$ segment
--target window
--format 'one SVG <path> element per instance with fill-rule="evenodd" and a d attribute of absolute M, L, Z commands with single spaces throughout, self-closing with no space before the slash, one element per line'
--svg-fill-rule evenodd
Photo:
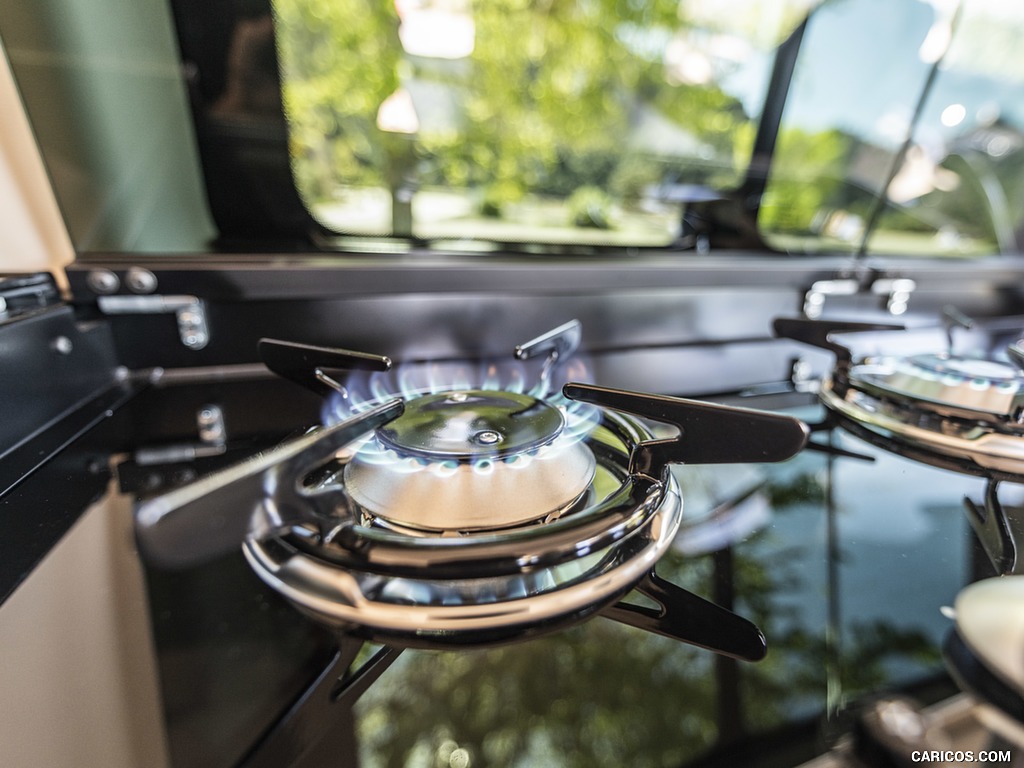
<path fill-rule="evenodd" d="M 1016 53 L 1024 28 L 1024 8 L 1007 0 L 980 0 L 974 3 L 859 0 L 825 4 L 814 12 L 803 42 L 758 223 L 770 244 L 782 250 L 968 256 L 1021 250 L 1019 231 L 1024 223 L 1024 70 Z"/>
<path fill-rule="evenodd" d="M 683 205 L 737 185 L 745 173 L 776 47 L 806 14 L 806 2 L 635 0 L 487 0 L 408 0 L 368 4 L 354 0 L 275 0 L 274 8 L 294 176 L 308 209 L 328 230 L 349 235 L 394 235 L 423 239 L 665 246 L 678 237 Z"/>

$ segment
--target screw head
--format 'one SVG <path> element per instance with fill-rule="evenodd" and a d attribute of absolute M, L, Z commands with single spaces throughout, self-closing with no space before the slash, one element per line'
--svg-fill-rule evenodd
<path fill-rule="evenodd" d="M 120 280 L 116 274 L 107 269 L 94 269 L 89 272 L 86 279 L 88 287 L 96 293 L 103 295 L 107 295 L 115 293 L 120 287 Z"/>
<path fill-rule="evenodd" d="M 472 439 L 475 442 L 482 445 L 494 445 L 501 441 L 502 435 L 498 432 L 494 430 L 484 430 L 475 434 Z"/>
<path fill-rule="evenodd" d="M 53 350 L 59 354 L 63 355 L 67 355 L 71 353 L 73 349 L 73 342 L 66 336 L 61 335 L 53 339 L 50 345 Z"/>
<path fill-rule="evenodd" d="M 154 292 L 157 287 L 157 277 L 150 271 L 140 267 L 131 267 L 125 275 L 125 283 L 129 290 L 138 294 L 149 294 Z"/>

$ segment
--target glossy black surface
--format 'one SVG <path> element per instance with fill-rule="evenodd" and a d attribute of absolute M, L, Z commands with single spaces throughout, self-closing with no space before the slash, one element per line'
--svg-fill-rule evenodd
<path fill-rule="evenodd" d="M 699 482 L 682 482 L 694 529 L 684 524 L 679 547 L 658 567 L 664 577 L 688 591 L 751 617 L 767 636 L 769 653 L 761 664 L 732 666 L 709 661 L 711 655 L 627 625 L 641 620 L 656 628 L 668 619 L 638 592 L 626 625 L 597 617 L 581 626 L 504 649 L 447 653 L 408 651 L 370 687 L 353 712 L 334 707 L 337 727 L 330 735 L 350 742 L 333 750 L 354 765 L 373 764 L 444 731 L 480 754 L 489 734 L 501 731 L 526 740 L 503 755 L 528 760 L 530 733 L 559 745 L 538 761 L 571 766 L 570 754 L 584 755 L 595 764 L 679 765 L 742 753 L 745 765 L 786 765 L 780 754 L 813 754 L 822 734 L 837 726 L 825 716 L 839 690 L 849 702 L 880 689 L 919 683 L 942 675 L 936 651 L 945 623 L 937 609 L 949 602 L 970 571 L 970 535 L 958 502 L 966 491 L 941 472 L 880 453 L 874 463 L 807 453 L 767 469 L 770 522 L 717 544 L 713 555 L 683 555 L 686 542 L 701 529 Z M 201 566 L 174 572 L 151 568 L 147 576 L 173 766 L 230 766 L 242 760 L 324 669 L 333 654 L 334 640 L 261 585 L 239 555 L 228 555 Z M 319 400 L 289 382 L 258 378 L 245 380 L 189 381 L 150 387 L 116 413 L 117 431 L 103 434 L 100 449 L 131 453 L 135 448 L 194 440 L 196 409 L 205 403 L 220 403 L 229 425 L 229 456 L 183 464 L 142 468 L 127 462 L 123 478 L 144 488 L 210 472 L 249 453 L 275 445 L 298 426 L 318 419 Z M 41 510 L 34 498 L 65 469 L 57 460 L 21 485 L 30 496 L 7 495 L 3 501 L 28 513 Z M 745 623 L 733 651 L 756 658 L 760 634 Z M 572 713 L 597 711 L 608 725 L 600 737 Z M 102 475 L 91 485 L 73 486 L 90 498 L 106 486 Z M 836 445 L 864 452 L 874 450 L 846 437 Z M 312 750 L 309 766 L 331 764 L 324 753 Z M 901 589 L 878 601 L 879 590 L 895 581 Z M 359 758 L 351 729 L 357 729 Z"/>
<path fill-rule="evenodd" d="M 169 569 L 147 564 L 145 576 L 171 766 L 175 768 L 204 768 L 236 766 L 242 763 L 336 654 L 335 636 L 300 617 L 289 603 L 255 577 L 237 546 L 235 550 Z M 317 398 L 287 382 L 271 378 L 214 378 L 161 382 L 115 413 L 116 439 L 107 437 L 106 449 L 129 455 L 114 470 L 122 486 L 138 501 L 188 484 L 262 451 L 272 451 L 296 433 L 296 425 L 315 423 L 319 409 Z M 196 440 L 195 411 L 210 402 L 223 409 L 228 432 L 228 450 L 219 456 L 185 462 L 140 466 L 131 458 L 139 448 L 187 444 Z M 356 759 L 352 714 L 348 708 L 335 707 L 333 727 L 315 739 L 308 738 L 294 755 L 296 768 L 315 768 L 333 760 L 352 765 Z"/>
<path fill-rule="evenodd" d="M 175 768 L 215 768 L 239 765 L 263 733 L 277 721 L 334 654 L 334 640 L 330 634 L 300 618 L 286 601 L 257 580 L 239 553 L 184 571 L 150 570 L 146 576 L 171 765 Z M 334 757 L 355 754 L 346 712 L 339 711 L 332 737 Z"/>
<path fill-rule="evenodd" d="M 6 489 L 0 496 L 0 516 L 3 533 L 0 545 L 0 604 L 8 598 L 77 521 L 88 506 L 103 496 L 111 479 L 106 460 L 109 438 L 108 430 L 96 428 L 105 411 L 84 410 L 74 415 L 79 418 L 67 432 L 61 429 L 48 431 L 23 447 L 25 456 L 8 454 L 0 466 L 6 472 L 29 466 L 32 471 L 16 477 L 12 474 L 4 476 Z M 113 406 L 120 397 L 90 405 Z M 55 457 L 52 450 L 61 450 Z"/>
<path fill-rule="evenodd" d="M 103 458 L 104 444 L 111 432 L 102 428 L 111 411 L 135 394 L 136 386 L 115 380 L 115 363 L 108 328 L 77 324 L 70 308 L 57 303 L 51 277 L 27 275 L 0 279 L 0 295 L 9 297 L 8 312 L 0 312 L 0 503 L 4 534 L 0 549 L 0 604 L 5 600 L 73 524 L 85 506 L 101 494 L 109 477 Z M 58 484 L 40 470 L 53 460 L 67 476 Z"/>
<path fill-rule="evenodd" d="M 59 417 L 75 409 L 115 384 L 116 362 L 108 327 L 79 323 L 73 311 L 65 305 L 40 306 L 33 300 L 33 307 L 0 314 L 0 393 L 0 458 L 31 436 L 46 427 Z M 0 483 L 0 493 L 9 486 Z M 23 466 L 17 476 L 28 468 Z"/>
<path fill-rule="evenodd" d="M 310 686 L 242 761 L 239 768 L 276 768 L 303 764 L 317 765 L 326 762 L 336 764 L 354 764 L 357 758 L 351 740 L 343 740 L 344 749 L 324 749 L 338 742 L 337 733 L 346 731 L 338 726 L 350 719 L 352 707 L 365 690 L 387 670 L 401 651 L 390 647 L 383 647 L 362 664 L 354 664 L 362 645 L 357 640 L 345 641 Z"/>

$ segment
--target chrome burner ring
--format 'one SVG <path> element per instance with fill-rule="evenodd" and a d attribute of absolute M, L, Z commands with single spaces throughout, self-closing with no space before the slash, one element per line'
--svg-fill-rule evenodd
<path fill-rule="evenodd" d="M 615 414 L 605 414 L 612 431 L 588 439 L 602 475 L 616 478 L 618 487 L 585 509 L 549 523 L 528 525 L 505 531 L 483 531 L 464 536 L 415 536 L 347 523 L 325 543 L 294 535 L 245 542 L 244 554 L 259 577 L 305 612 L 339 630 L 416 646 L 449 647 L 486 638 L 491 642 L 504 642 L 585 618 L 629 592 L 667 550 L 680 525 L 682 504 L 678 486 L 669 472 L 663 483 L 636 479 L 625 469 L 633 442 L 650 436 L 633 421 Z"/>
<path fill-rule="evenodd" d="M 944 375 L 985 386 L 997 386 L 1001 384 L 1016 390 L 1021 387 L 1021 370 L 1011 363 L 983 358 L 965 357 L 948 354 L 921 354 L 908 357 L 908 362 L 919 370 L 940 375 Z"/>
<path fill-rule="evenodd" d="M 280 538 L 248 541 L 242 551 L 259 578 L 314 618 L 339 630 L 391 643 L 434 648 L 473 644 L 506 642 L 561 627 L 591 615 L 625 595 L 649 572 L 668 549 L 681 521 L 681 497 L 674 481 L 651 495 L 647 502 L 651 507 L 647 523 L 633 535 L 602 550 L 588 551 L 581 541 L 580 557 L 561 565 L 532 569 L 511 576 L 452 579 L 432 578 L 428 567 L 421 578 L 391 577 L 339 567 L 293 548 Z"/>
<path fill-rule="evenodd" d="M 940 415 L 929 409 L 914 410 L 913 402 L 899 402 L 897 406 L 871 393 L 851 388 L 842 396 L 834 390 L 830 381 L 825 381 L 819 394 L 824 406 L 843 418 L 883 439 L 909 448 L 919 460 L 938 465 L 946 458 L 959 462 L 960 471 L 984 475 L 995 473 L 1018 480 L 1024 476 L 1024 436 L 1018 430 L 1000 431 L 993 423 Z"/>

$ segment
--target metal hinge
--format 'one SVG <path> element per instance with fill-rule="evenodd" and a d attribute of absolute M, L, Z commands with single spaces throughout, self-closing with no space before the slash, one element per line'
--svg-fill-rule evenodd
<path fill-rule="evenodd" d="M 916 288 L 916 284 L 914 280 L 907 278 L 881 278 L 874 281 L 871 285 L 871 292 L 885 298 L 885 308 L 891 315 L 898 316 L 904 314 L 908 310 L 910 296 Z"/>
<path fill-rule="evenodd" d="M 852 278 L 838 279 L 821 280 L 814 282 L 804 296 L 803 313 L 809 319 L 819 319 L 823 313 L 825 301 L 828 296 L 840 295 L 847 296 L 856 294 L 860 287 L 860 282 Z"/>
<path fill-rule="evenodd" d="M 220 406 L 215 404 L 207 404 L 197 410 L 196 419 L 198 442 L 173 444 L 153 447 L 144 447 L 137 450 L 133 456 L 138 466 L 144 466 L 190 462 L 198 458 L 216 456 L 224 453 L 227 445 L 227 432 L 223 412 Z"/>
<path fill-rule="evenodd" d="M 887 277 L 869 278 L 865 280 L 852 277 L 843 277 L 834 279 L 821 280 L 814 282 L 804 295 L 803 312 L 808 319 L 818 319 L 822 316 L 826 299 L 830 296 L 851 296 L 861 293 L 869 293 L 884 298 L 884 308 L 895 317 L 904 314 L 908 309 L 910 297 L 916 287 L 916 282 L 907 278 L 891 278 Z"/>
<path fill-rule="evenodd" d="M 162 314 L 175 313 L 180 339 L 185 346 L 196 350 L 204 348 L 209 343 L 209 333 L 204 306 L 199 297 L 188 295 L 158 295 L 132 296 L 119 295 L 115 296 L 99 296 L 97 300 L 100 311 L 106 314 Z"/>

